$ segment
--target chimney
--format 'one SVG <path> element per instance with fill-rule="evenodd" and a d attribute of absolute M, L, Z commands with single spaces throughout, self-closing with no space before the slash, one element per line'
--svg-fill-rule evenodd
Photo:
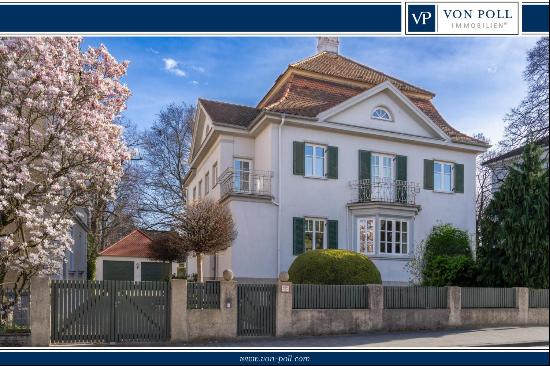
<path fill-rule="evenodd" d="M 318 53 L 324 52 L 325 51 L 333 53 L 338 54 L 339 45 L 339 41 L 338 37 L 317 37 L 318 42 L 317 43 L 317 49 Z"/>

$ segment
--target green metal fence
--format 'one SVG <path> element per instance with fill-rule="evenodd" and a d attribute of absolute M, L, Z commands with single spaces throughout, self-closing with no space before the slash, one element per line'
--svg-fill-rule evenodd
<path fill-rule="evenodd" d="M 187 284 L 187 309 L 220 309 L 220 281 L 209 281 L 205 283 L 195 283 L 191 282 Z"/>
<path fill-rule="evenodd" d="M 414 286 L 410 287 L 400 286 L 384 286 L 384 308 L 389 309 L 414 309 L 447 308 L 447 287 L 426 287 Z"/>
<path fill-rule="evenodd" d="M 364 309 L 368 308 L 368 289 L 367 285 L 325 285 L 303 284 L 293 284 L 293 309 Z"/>
<path fill-rule="evenodd" d="M 274 336 L 276 332 L 276 316 L 275 312 L 276 308 L 276 303 L 277 285 L 273 284 L 237 284 L 237 336 Z"/>
<path fill-rule="evenodd" d="M 51 339 L 52 343 L 113 342 L 142 341 L 160 341 L 167 340 L 170 334 L 169 311 L 170 283 L 166 281 L 159 282 L 105 281 L 63 280 L 54 280 L 51 284 Z"/>
<path fill-rule="evenodd" d="M 548 308 L 549 306 L 549 290 L 547 289 L 529 289 L 529 308 Z"/>
<path fill-rule="evenodd" d="M 516 305 L 516 294 L 514 288 L 483 288 L 463 287 L 461 290 L 461 304 L 462 308 L 514 308 Z"/>

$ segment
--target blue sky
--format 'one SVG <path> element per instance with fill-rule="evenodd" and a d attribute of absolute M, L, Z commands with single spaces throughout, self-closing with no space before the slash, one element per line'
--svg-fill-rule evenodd
<path fill-rule="evenodd" d="M 171 37 L 107 37 L 99 38 L 89 37 L 84 40 L 84 45 L 96 46 L 103 42 L 118 60 L 130 60 L 130 65 L 125 80 L 132 92 L 125 115 L 142 129 L 150 126 L 163 106 L 173 102 L 195 103 L 198 97 L 254 106 L 289 64 L 314 54 L 316 49 L 316 37 Z M 504 115 L 522 99 L 526 92 L 526 86 L 521 76 L 526 63 L 526 51 L 536 43 L 537 38 L 519 37 L 510 38 L 492 37 L 461 38 L 387 37 L 340 37 L 340 53 L 357 61 L 436 93 L 434 101 L 440 112 L 454 127 L 468 134 L 483 132 L 495 144 L 502 136 Z"/>

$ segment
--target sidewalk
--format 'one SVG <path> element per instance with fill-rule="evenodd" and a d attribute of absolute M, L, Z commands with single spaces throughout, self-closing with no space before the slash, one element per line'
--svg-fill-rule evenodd
<path fill-rule="evenodd" d="M 258 347 L 273 348 L 280 347 L 303 348 L 313 347 L 360 348 L 374 347 L 381 348 L 413 347 L 418 348 L 440 347 L 444 348 L 455 347 L 532 347 L 548 349 L 549 339 L 549 327 L 545 326 L 531 327 L 519 327 L 512 326 L 506 327 L 471 329 L 457 329 L 434 331 L 396 332 L 381 332 L 361 334 L 345 335 L 317 336 L 277 338 L 273 337 L 258 338 L 252 337 L 243 337 L 233 341 L 189 343 L 132 343 L 111 345 L 109 346 L 130 347 L 225 347 L 245 348 Z"/>
<path fill-rule="evenodd" d="M 317 336 L 282 338 L 248 338 L 227 342 L 215 342 L 188 344 L 184 346 L 207 347 L 293 347 L 297 348 L 310 347 L 327 347 L 354 348 L 377 347 L 381 348 L 398 347 L 416 347 L 420 348 L 433 347 L 548 347 L 549 339 L 549 327 L 500 327 L 498 328 L 468 329 L 459 329 L 435 331 L 400 332 L 326 336 Z"/>

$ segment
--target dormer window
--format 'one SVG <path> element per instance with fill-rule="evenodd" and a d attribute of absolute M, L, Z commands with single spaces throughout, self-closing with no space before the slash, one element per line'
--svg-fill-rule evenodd
<path fill-rule="evenodd" d="M 372 118 L 374 119 L 386 121 L 392 121 L 392 118 L 390 113 L 386 108 L 382 107 L 376 107 L 373 111 L 371 115 Z"/>

